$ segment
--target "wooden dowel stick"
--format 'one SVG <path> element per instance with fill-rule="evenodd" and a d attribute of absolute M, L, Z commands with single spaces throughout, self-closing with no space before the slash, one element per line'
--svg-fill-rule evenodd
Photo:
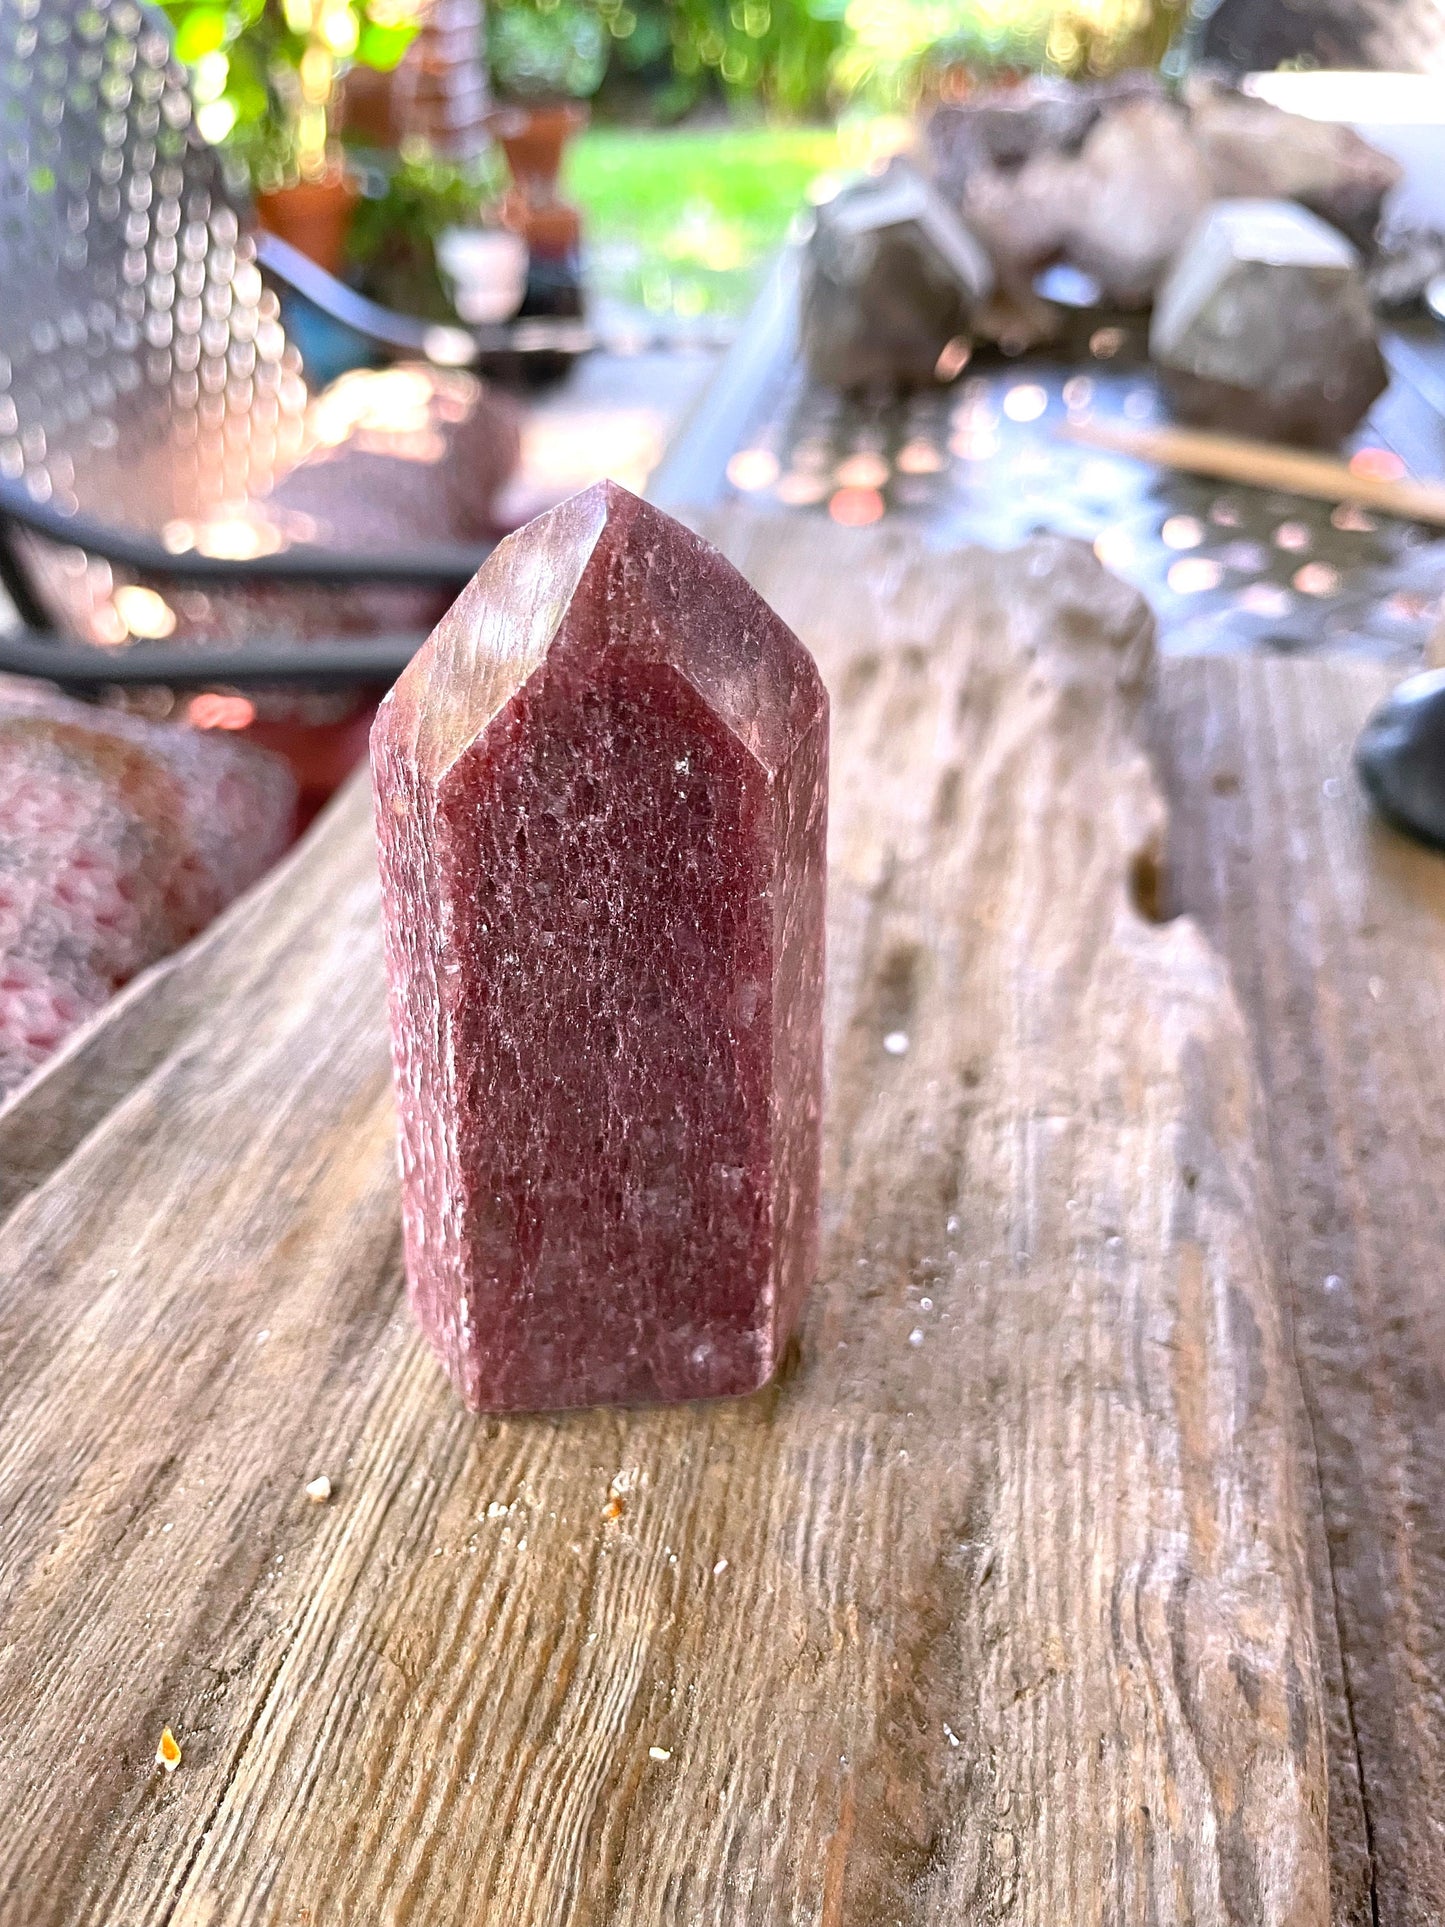
<path fill-rule="evenodd" d="M 1445 486 L 1358 474 L 1338 459 L 1251 440 L 1179 427 L 1132 427 L 1116 421 L 1091 419 L 1060 424 L 1061 437 L 1168 467 L 1254 487 L 1278 489 L 1331 502 L 1352 502 L 1405 519 L 1445 526 Z"/>

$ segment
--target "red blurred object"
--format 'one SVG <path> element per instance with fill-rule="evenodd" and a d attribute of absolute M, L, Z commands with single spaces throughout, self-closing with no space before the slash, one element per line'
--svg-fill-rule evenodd
<path fill-rule="evenodd" d="M 294 833 L 297 788 L 282 760 L 228 732 L 203 732 L 80 704 L 32 685 L 0 684 L 0 1095 L 19 1083 L 132 976 L 186 943 L 279 857 Z"/>
<path fill-rule="evenodd" d="M 528 282 L 521 310 L 523 316 L 580 317 L 584 309 L 579 252 L 581 221 L 577 209 L 563 200 L 557 190 L 565 143 L 588 122 L 588 109 L 576 100 L 532 103 L 509 103 L 495 109 L 488 123 L 506 154 L 514 185 L 503 206 L 504 223 L 526 241 L 529 258 Z"/>
<path fill-rule="evenodd" d="M 552 260 L 570 255 L 580 246 L 581 218 L 577 209 L 565 203 L 557 202 L 534 206 L 522 196 L 514 192 L 508 195 L 503 212 L 505 224 L 524 239 L 532 256 Z"/>
<path fill-rule="evenodd" d="M 187 704 L 187 719 L 193 727 L 204 729 L 242 730 L 250 726 L 256 719 L 255 705 L 243 696 L 207 692 L 196 696 Z"/>
<path fill-rule="evenodd" d="M 529 205 L 537 207 L 557 204 L 557 186 L 564 149 L 568 141 L 588 124 L 589 112 L 583 102 L 565 101 L 530 103 L 508 103 L 498 106 L 489 117 L 489 127 L 504 151 L 516 189 Z"/>
<path fill-rule="evenodd" d="M 1392 481 L 1403 479 L 1407 472 L 1406 465 L 1400 456 L 1389 450 L 1368 446 L 1358 450 L 1349 457 L 1348 466 L 1352 473 L 1370 479 Z"/>

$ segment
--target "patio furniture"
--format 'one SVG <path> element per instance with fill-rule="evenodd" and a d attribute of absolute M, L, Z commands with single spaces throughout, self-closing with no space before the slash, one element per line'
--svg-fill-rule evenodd
<path fill-rule="evenodd" d="M 516 454 L 511 410 L 461 370 L 559 352 L 573 338 L 542 323 L 514 330 L 438 328 L 378 309 L 254 226 L 220 159 L 195 133 L 186 77 L 173 58 L 165 21 L 129 0 L 53 0 L 0 10 L 0 104 L 5 144 L 0 199 L 5 298 L 0 307 L 0 576 L 29 634 L 0 640 L 0 668 L 34 672 L 46 648 L 44 674 L 70 684 L 165 682 L 385 684 L 491 543 L 487 501 Z M 390 354 L 426 358 L 413 375 L 429 392 L 331 445 L 313 420 L 304 369 L 281 324 L 277 286 L 293 288 Z M 305 486 L 314 497 L 320 468 L 331 482 L 323 512 L 286 506 L 297 460 L 306 455 Z M 154 594 L 116 599 L 116 587 L 140 584 Z M 375 461 L 394 456 L 383 486 Z"/>
<path fill-rule="evenodd" d="M 1442 1110 L 1445 869 L 1372 825 L 1348 779 L 1349 743 L 1388 674 L 1373 664 L 1165 659 L 1152 700 L 1143 606 L 1068 545 L 1042 540 L 1014 558 L 930 553 L 898 526 L 862 531 L 732 511 L 707 525 L 817 652 L 835 701 L 825 1255 L 800 1354 L 788 1379 L 745 1403 L 478 1421 L 465 1414 L 404 1314 L 369 795 L 355 786 L 297 854 L 199 943 L 125 996 L 0 1121 L 0 1520 L 0 1892 L 32 1927 L 133 1919 L 744 1924 L 1108 1920 L 1401 1927 L 1445 1911 L 1439 1815 L 1445 1492 L 1438 1449 L 1442 1214 L 1430 1133 Z M 152 1763 L 167 1726 L 181 1750 L 173 1773 Z"/>

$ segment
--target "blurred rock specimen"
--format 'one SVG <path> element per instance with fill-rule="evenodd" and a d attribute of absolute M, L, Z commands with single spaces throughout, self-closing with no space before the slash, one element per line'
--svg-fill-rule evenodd
<path fill-rule="evenodd" d="M 964 101 L 939 104 L 931 113 L 926 131 L 930 171 L 945 198 L 960 199 L 970 178 L 983 167 L 1012 172 L 1043 153 L 1075 154 L 1103 114 L 1128 102 L 1144 99 L 1162 101 L 1165 97 L 1162 81 L 1150 71 L 1129 71 L 1105 80 L 1080 82 L 1039 75 L 1013 86 L 989 88 Z"/>
<path fill-rule="evenodd" d="M 501 543 L 398 682 L 373 728 L 373 765 L 401 1150 L 403 1217 L 410 1299 L 421 1327 L 472 1409 L 509 1410 L 746 1394 L 770 1377 L 795 1326 L 818 1255 L 828 701 L 809 653 L 716 549 L 615 484 L 599 483 Z"/>
<path fill-rule="evenodd" d="M 820 209 L 804 261 L 801 318 L 802 347 L 810 371 L 816 380 L 845 390 L 918 388 L 935 382 L 940 356 L 951 341 L 968 334 L 994 283 L 988 255 L 960 219 L 914 169 L 896 160 L 883 175 L 853 183 Z"/>
<path fill-rule="evenodd" d="M 1251 436 L 1321 445 L 1335 444 L 1356 425 L 1388 380 L 1357 255 L 1341 233 L 1292 202 L 1269 200 L 1234 200 L 1215 203 L 1197 227 L 1160 292 L 1153 315 L 1149 346 L 1174 405 L 1184 419 L 1204 426 Z"/>
<path fill-rule="evenodd" d="M 1384 197 L 1399 178 L 1399 167 L 1347 128 L 1306 120 L 1205 79 L 1191 82 L 1182 101 L 1171 99 L 1155 75 L 1134 73 L 1096 84 L 1043 79 L 984 92 L 968 102 L 936 108 L 925 129 L 924 154 L 929 177 L 991 254 L 1005 310 L 1030 315 L 1035 335 L 1047 331 L 1032 284 L 1043 268 L 1062 261 L 1090 276 L 1106 300 L 1118 306 L 1147 306 L 1207 203 L 1222 197 L 1257 195 L 1298 200 L 1364 244 L 1374 235 Z"/>
<path fill-rule="evenodd" d="M 292 832 L 296 787 L 283 761 L 228 734 L 161 724 L 69 700 L 35 685 L 0 680 L 0 1095 L 16 1085 L 135 974 L 186 943 L 281 854 Z"/>
<path fill-rule="evenodd" d="M 1103 117 L 1086 139 L 1066 185 L 1067 210 L 1063 253 L 1071 263 L 1092 276 L 1111 299 L 1124 307 L 1146 304 L 1211 197 L 1210 184 L 1183 117 L 1173 105 L 1148 99 L 1127 102 Z"/>
<path fill-rule="evenodd" d="M 1108 298 L 1127 306 L 1144 305 L 1210 197 L 1209 177 L 1191 140 L 1186 119 L 1175 105 L 1146 93 L 1117 101 L 1107 113 L 1096 99 L 1088 99 L 1087 130 L 1075 152 L 1061 136 L 1069 129 L 1065 114 L 1046 115 L 1047 94 L 1030 109 L 997 110 L 1002 114 L 1033 115 L 1040 145 L 1018 165 L 1005 141 L 995 139 L 995 150 L 1010 155 L 1010 162 L 984 158 L 955 180 L 960 214 L 989 250 L 1002 288 L 1023 299 L 1040 269 L 1063 259 L 1093 278 Z"/>
<path fill-rule="evenodd" d="M 1372 301 L 1378 310 L 1397 312 L 1410 308 L 1426 294 L 1433 282 L 1445 275 L 1445 234 L 1428 228 L 1407 228 L 1387 233 L 1375 249 L 1367 274 L 1367 281 Z"/>
<path fill-rule="evenodd" d="M 1192 83 L 1187 91 L 1191 132 L 1208 172 L 1214 196 L 1275 198 L 1298 201 L 1350 236 L 1360 246 L 1369 246 L 1379 222 L 1384 198 L 1403 176 L 1399 163 L 1375 149 L 1349 127 L 1290 114 L 1266 102 L 1204 80 Z"/>

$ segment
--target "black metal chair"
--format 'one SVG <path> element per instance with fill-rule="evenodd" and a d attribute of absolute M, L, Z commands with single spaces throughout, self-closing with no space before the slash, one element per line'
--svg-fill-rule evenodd
<path fill-rule="evenodd" d="M 367 302 L 255 227 L 217 155 L 196 133 L 186 75 L 173 56 L 165 20 L 130 0 L 0 0 L 0 575 L 25 629 L 0 639 L 0 668 L 75 686 L 164 683 L 170 687 L 301 683 L 317 689 L 389 684 L 412 651 L 435 606 L 470 577 L 490 545 L 484 540 L 386 539 L 374 513 L 349 534 L 342 500 L 331 538 L 315 538 L 315 515 L 286 513 L 258 534 L 247 506 L 285 497 L 287 469 L 306 448 L 308 395 L 299 356 L 281 325 L 277 283 L 291 287 L 392 354 L 421 356 L 452 371 L 585 346 L 575 325 L 534 323 L 510 330 L 435 329 Z M 447 435 L 463 411 L 455 372 L 434 381 Z M 422 507 L 411 523 L 428 537 L 448 519 Z"/>

